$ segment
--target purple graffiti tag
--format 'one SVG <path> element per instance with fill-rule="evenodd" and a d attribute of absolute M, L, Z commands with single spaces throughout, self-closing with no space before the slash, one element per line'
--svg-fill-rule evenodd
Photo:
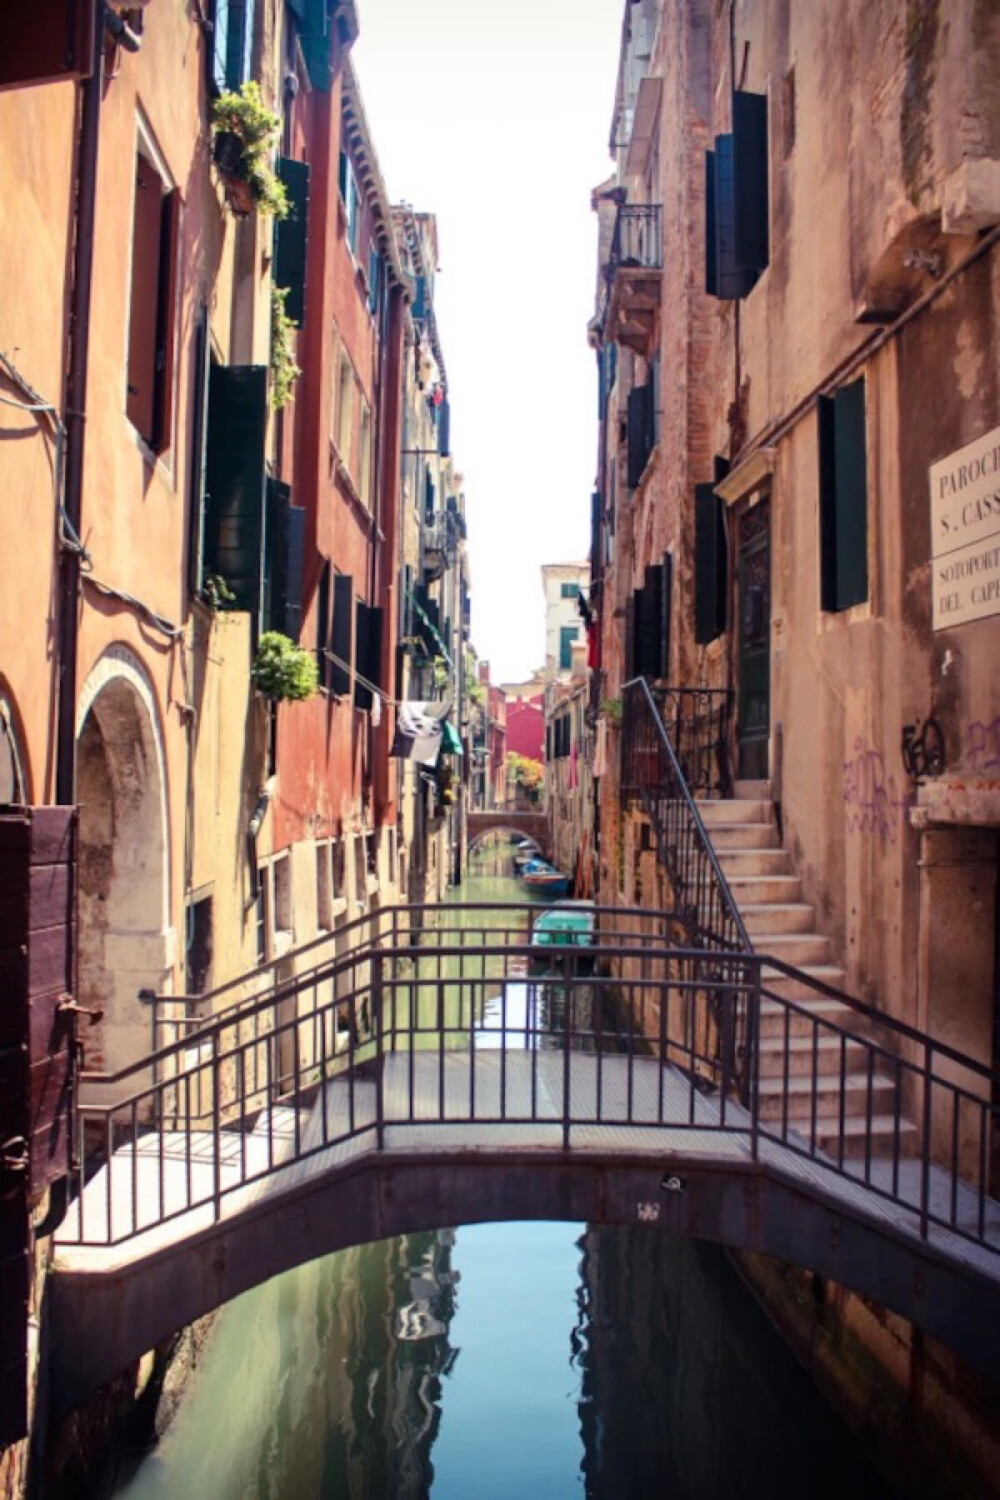
<path fill-rule="evenodd" d="M 900 795 L 894 775 L 886 773 L 884 758 L 880 752 L 866 745 L 860 736 L 854 742 L 854 758 L 844 763 L 842 796 L 845 807 L 847 832 L 879 837 L 884 842 L 895 843 L 899 829 L 904 823 L 909 798 Z"/>
<path fill-rule="evenodd" d="M 976 721 L 968 725 L 965 732 L 965 759 L 968 769 L 975 774 L 1000 768 L 1000 715 L 988 724 L 981 721 Z"/>

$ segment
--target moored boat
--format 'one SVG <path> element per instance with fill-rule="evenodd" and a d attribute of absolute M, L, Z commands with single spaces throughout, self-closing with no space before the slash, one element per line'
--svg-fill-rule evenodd
<path fill-rule="evenodd" d="M 521 877 L 528 889 L 535 893 L 554 898 L 565 896 L 569 883 L 568 877 L 541 859 L 531 859 L 521 871 Z"/>

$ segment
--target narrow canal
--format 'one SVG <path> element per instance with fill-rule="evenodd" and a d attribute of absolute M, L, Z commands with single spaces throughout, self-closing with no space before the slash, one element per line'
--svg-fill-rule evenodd
<path fill-rule="evenodd" d="M 276 1279 L 223 1309 L 178 1415 L 157 1449 L 137 1462 L 126 1454 L 114 1494 L 139 1500 L 420 1500 L 552 1500 L 581 1495 L 597 1500 L 710 1500 L 714 1497 L 885 1497 L 890 1493 L 781 1342 L 720 1249 L 677 1240 L 646 1229 L 593 1229 L 581 1224 L 519 1223 L 440 1228 L 335 1254 Z M 524 899 L 494 851 L 485 853 L 457 894 L 470 901 Z"/>

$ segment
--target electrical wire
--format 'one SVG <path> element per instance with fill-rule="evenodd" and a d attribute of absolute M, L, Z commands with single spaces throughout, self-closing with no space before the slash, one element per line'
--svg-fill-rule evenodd
<path fill-rule="evenodd" d="M 148 625 L 172 641 L 180 640 L 183 635 L 183 628 L 175 625 L 135 596 L 114 587 L 93 576 L 92 572 L 85 572 L 81 580 L 104 597 L 112 598 L 134 609 Z"/>

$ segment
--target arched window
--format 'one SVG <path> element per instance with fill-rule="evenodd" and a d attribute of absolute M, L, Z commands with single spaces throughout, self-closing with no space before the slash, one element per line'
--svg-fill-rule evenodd
<path fill-rule="evenodd" d="M 15 735 L 10 706 L 0 693 L 0 804 L 11 803 L 24 803 L 26 799 L 26 781 Z"/>

